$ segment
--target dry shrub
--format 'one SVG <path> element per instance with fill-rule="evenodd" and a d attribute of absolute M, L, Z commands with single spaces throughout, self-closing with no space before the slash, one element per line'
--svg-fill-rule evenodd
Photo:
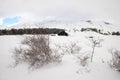
<path fill-rule="evenodd" d="M 20 63 L 27 63 L 29 66 L 29 68 L 33 68 L 37 69 L 35 68 L 40 68 L 40 67 L 49 63 L 56 62 L 60 62 L 60 57 L 61 59 L 60 55 L 57 55 L 57 53 L 52 53 L 52 50 L 49 45 L 50 45 L 49 36 L 47 35 L 33 35 L 35 36 L 31 36 L 25 37 L 25 38 L 21 43 L 23 46 L 19 48 L 15 48 L 13 54 L 14 52 L 14 57 L 16 65 Z"/>
<path fill-rule="evenodd" d="M 89 36 L 88 41 L 89 39 L 92 44 L 91 48 L 92 46 L 92 50 L 91 61 L 92 63 L 93 59 L 96 47 L 101 47 L 101 42 L 104 40 L 99 38 L 100 37 L 96 38 L 92 36 Z"/>
<path fill-rule="evenodd" d="M 111 64 L 111 67 L 118 71 L 120 71 L 120 51 L 118 50 L 111 50 L 112 56 L 112 60 L 110 66 Z"/>
<path fill-rule="evenodd" d="M 81 48 L 82 47 L 78 46 L 78 43 L 72 42 L 71 41 L 69 45 L 65 45 L 63 49 L 64 53 L 71 54 L 78 54 L 80 52 Z"/>
<path fill-rule="evenodd" d="M 77 69 L 76 73 L 81 74 L 90 72 L 91 70 L 89 67 L 90 59 L 90 55 L 84 53 L 76 56 L 77 58 L 77 60 L 79 64 L 80 65 L 78 71 Z"/>
<path fill-rule="evenodd" d="M 87 66 L 90 58 L 89 55 L 85 55 L 81 54 L 82 55 L 77 56 L 78 62 L 79 60 L 80 65 L 84 67 Z"/>

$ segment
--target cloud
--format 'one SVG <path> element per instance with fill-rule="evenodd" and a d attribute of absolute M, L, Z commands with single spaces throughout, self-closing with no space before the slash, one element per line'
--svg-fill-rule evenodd
<path fill-rule="evenodd" d="M 1 18 L 0 20 L 0 24 L 1 26 L 3 22 Z"/>
<path fill-rule="evenodd" d="M 28 15 L 24 16 L 25 17 L 29 17 L 34 19 L 35 18 L 37 19 L 49 16 L 55 16 L 60 18 L 77 19 L 99 19 L 108 20 L 120 23 L 120 16 L 119 18 L 120 10 L 120 0 L 0 0 L 0 18 L 8 16 L 20 16 L 26 14 Z M 33 17 L 30 17 L 31 16 Z"/>

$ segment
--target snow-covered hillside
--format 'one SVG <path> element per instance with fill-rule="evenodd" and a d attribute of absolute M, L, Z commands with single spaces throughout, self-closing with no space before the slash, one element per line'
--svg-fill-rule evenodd
<path fill-rule="evenodd" d="M 12 50 L 17 46 L 19 46 L 20 42 L 23 38 L 25 35 L 21 36 L 0 36 L 0 80 L 120 80 L 120 73 L 116 71 L 109 66 L 109 64 L 112 58 L 111 57 L 111 53 L 109 53 L 109 50 L 112 49 L 116 49 L 120 50 L 120 44 L 119 46 L 120 41 L 120 37 L 118 36 L 108 36 L 102 35 L 92 32 L 83 33 L 81 32 L 77 32 L 75 33 L 71 33 L 71 35 L 67 37 L 63 36 L 50 36 L 50 40 L 52 45 L 56 44 L 65 45 L 70 44 L 73 42 L 78 43 L 81 48 L 80 55 L 83 54 L 91 54 L 91 43 L 88 39 L 89 36 L 99 37 L 99 38 L 103 39 L 103 42 L 101 42 L 102 46 L 98 48 L 95 49 L 95 53 L 93 59 L 93 63 L 89 62 L 87 66 L 83 67 L 80 65 L 76 57 L 76 54 L 67 54 L 63 56 L 62 61 L 60 64 L 54 65 L 56 64 L 51 64 L 43 67 L 34 71 L 30 71 L 27 69 L 27 65 L 23 64 L 20 65 L 14 68 L 10 66 L 12 64 L 13 60 L 12 55 L 13 55 Z M 89 23 L 88 24 L 89 26 Z"/>
<path fill-rule="evenodd" d="M 40 21 L 34 22 L 25 22 L 19 23 L 12 25 L 11 25 L 7 27 L 0 27 L 0 29 L 9 29 L 13 28 L 17 29 L 24 28 L 56 28 L 69 29 L 70 30 L 76 28 L 76 29 L 87 28 L 95 28 L 100 29 L 106 32 L 107 31 L 113 32 L 114 31 L 120 31 L 120 26 L 119 25 L 115 25 L 111 23 L 104 21 L 90 20 L 86 20 L 72 21 L 58 20 L 45 20 L 43 21 L 42 21 L 38 22 Z"/>

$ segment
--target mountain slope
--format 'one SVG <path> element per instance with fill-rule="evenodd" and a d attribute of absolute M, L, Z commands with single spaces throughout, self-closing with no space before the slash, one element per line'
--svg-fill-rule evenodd
<path fill-rule="evenodd" d="M 2 26 L 1 29 L 9 29 L 13 28 L 17 29 L 24 28 L 61 28 L 70 30 L 76 28 L 76 29 L 87 28 L 95 28 L 100 29 L 104 31 L 110 31 L 111 32 L 116 31 L 120 31 L 120 26 L 115 25 L 105 21 L 99 21 L 91 20 L 87 20 L 73 21 L 69 21 L 55 20 L 46 20 L 39 22 L 40 21 L 36 22 L 31 22 L 21 23 L 6 27 L 3 28 Z"/>

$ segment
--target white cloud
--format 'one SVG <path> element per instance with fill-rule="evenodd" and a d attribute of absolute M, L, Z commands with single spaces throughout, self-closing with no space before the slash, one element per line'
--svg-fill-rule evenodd
<path fill-rule="evenodd" d="M 3 22 L 1 17 L 0 21 L 0 25 L 2 25 Z"/>
<path fill-rule="evenodd" d="M 34 21 L 34 18 L 38 19 L 42 17 L 43 18 L 49 16 L 54 16 L 62 18 L 66 18 L 79 19 L 99 19 L 108 20 L 120 23 L 120 15 L 119 17 L 120 11 L 120 0 L 0 0 L 0 17 L 12 16 L 16 15 L 20 16 L 21 15 L 27 18 L 33 18 Z M 28 15 L 25 15 L 26 14 Z"/>

